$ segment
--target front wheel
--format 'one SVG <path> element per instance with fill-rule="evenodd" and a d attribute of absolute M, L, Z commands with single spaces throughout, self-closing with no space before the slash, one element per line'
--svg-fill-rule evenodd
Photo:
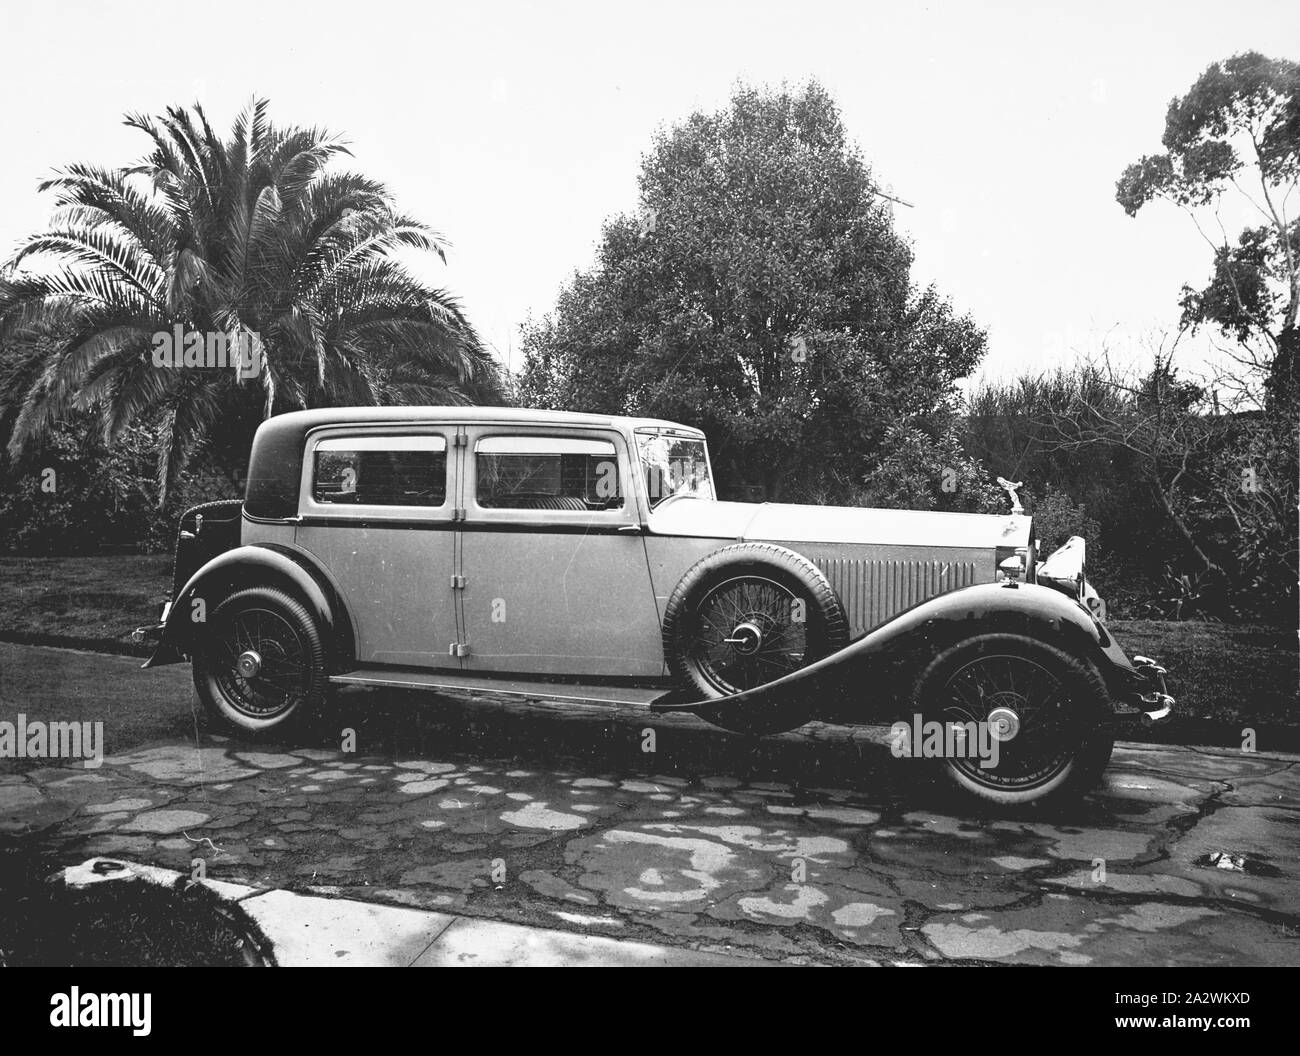
<path fill-rule="evenodd" d="M 221 602 L 212 615 L 206 632 L 194 655 L 193 675 L 195 687 L 207 712 L 223 726 L 245 734 L 261 735 L 281 730 L 323 702 L 327 686 L 324 649 L 319 629 L 307 609 L 290 595 L 277 589 L 257 587 L 239 591 Z"/>
<path fill-rule="evenodd" d="M 965 641 L 944 651 L 927 666 L 916 683 L 912 699 L 913 722 L 908 739 L 932 737 L 912 746 L 912 755 L 932 756 L 936 747 L 948 781 L 969 798 L 1006 807 L 1059 801 L 1089 790 L 1099 779 L 1113 751 L 1114 736 L 1105 726 L 1112 707 L 1105 683 L 1093 663 L 1036 639 L 1012 634 L 986 634 Z"/>

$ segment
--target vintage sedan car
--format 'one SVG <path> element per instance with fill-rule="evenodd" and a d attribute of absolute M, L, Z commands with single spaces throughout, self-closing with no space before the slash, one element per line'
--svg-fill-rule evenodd
<path fill-rule="evenodd" d="M 1098 778 L 1124 722 L 1161 720 L 1171 709 L 1160 666 L 1144 658 L 1128 659 L 1107 630 L 1085 573 L 1085 543 L 1076 538 L 1045 562 L 1037 560 L 1032 523 L 1016 503 L 1006 516 L 718 501 L 705 436 L 691 427 L 658 420 L 497 408 L 405 407 L 314 409 L 272 417 L 255 434 L 244 500 L 196 506 L 180 518 L 172 595 L 156 625 L 136 633 L 160 642 L 147 667 L 191 659 L 198 694 L 211 715 L 251 735 L 279 730 L 317 708 L 332 685 L 481 689 L 539 697 L 644 704 L 653 712 L 687 711 L 747 736 L 792 729 L 816 717 L 866 723 L 899 716 L 906 730 L 960 730 L 962 735 L 894 754 L 937 755 L 957 787 L 981 799 L 1013 805 L 1082 790 Z"/>

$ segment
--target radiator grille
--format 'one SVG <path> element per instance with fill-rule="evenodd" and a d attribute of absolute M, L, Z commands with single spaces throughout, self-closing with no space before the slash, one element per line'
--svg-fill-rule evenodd
<path fill-rule="evenodd" d="M 875 627 L 892 616 L 930 597 L 978 582 L 975 562 L 884 560 L 858 560 L 834 558 L 817 560 L 816 564 L 827 577 L 846 609 L 852 633 L 857 634 Z"/>

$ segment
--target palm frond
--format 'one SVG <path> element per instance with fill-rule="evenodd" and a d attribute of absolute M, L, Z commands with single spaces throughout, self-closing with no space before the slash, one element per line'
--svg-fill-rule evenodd
<path fill-rule="evenodd" d="M 289 409 L 343 403 L 498 400 L 502 392 L 498 367 L 453 295 L 415 279 L 396 254 L 413 250 L 445 259 L 447 240 L 430 226 L 397 210 L 388 190 L 377 181 L 332 166 L 349 152 L 341 139 L 320 128 L 279 128 L 271 123 L 267 100 L 254 97 L 234 121 L 227 138 L 217 135 L 200 107 L 171 107 L 159 115 L 130 114 L 125 122 L 148 136 L 149 150 L 137 164 L 115 169 L 73 164 L 41 184 L 55 196 L 55 216 L 48 228 L 25 241 L 0 273 L 0 338 L 28 350 L 12 358 L 3 378 L 14 386 L 0 408 L 11 451 L 38 439 L 61 417 L 77 409 L 95 411 L 108 439 L 139 420 L 162 421 L 158 457 L 159 488 L 164 496 L 194 457 L 204 451 L 234 457 L 258 419 Z M 181 329 L 261 342 L 262 368 L 252 385 L 233 370 L 158 368 L 149 354 L 153 334 Z"/>

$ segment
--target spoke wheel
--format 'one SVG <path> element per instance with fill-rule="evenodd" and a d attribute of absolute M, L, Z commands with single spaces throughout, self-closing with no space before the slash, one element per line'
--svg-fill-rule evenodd
<path fill-rule="evenodd" d="M 1107 686 L 1091 660 L 1035 638 L 1015 634 L 991 633 L 974 637 L 942 651 L 920 674 L 911 696 L 912 714 L 943 725 L 945 750 L 941 763 L 950 783 L 969 798 L 1003 806 L 1040 805 L 1083 793 L 1098 781 L 1114 746 L 1108 720 L 1112 707 Z M 949 736 L 956 726 L 966 730 L 965 737 Z M 991 739 L 996 741 L 996 764 L 990 757 Z"/>
<path fill-rule="evenodd" d="M 284 726 L 291 718 L 318 705 L 323 698 L 326 680 L 321 636 L 310 614 L 296 599 L 281 591 L 269 588 L 251 588 L 232 595 L 218 606 L 210 622 L 210 630 L 195 656 L 195 684 L 205 708 L 225 725 L 248 733 L 262 733 Z"/>
<path fill-rule="evenodd" d="M 694 642 L 689 650 L 702 677 L 722 695 L 745 691 L 788 674 L 802 666 L 807 650 L 807 623 L 794 620 L 799 600 L 794 592 L 771 579 L 759 576 L 742 576 L 727 580 L 704 595 L 695 613 Z"/>
<path fill-rule="evenodd" d="M 959 668 L 947 681 L 947 703 L 939 716 L 944 723 L 985 726 L 998 741 L 998 765 L 983 769 L 974 754 L 949 760 L 969 780 L 997 789 L 1029 790 L 1058 776 L 1072 762 L 1082 733 L 1080 717 L 1062 680 L 1041 663 L 1021 655 L 1002 654 L 977 657 Z"/>
<path fill-rule="evenodd" d="M 222 692 L 236 709 L 254 719 L 268 719 L 292 708 L 303 700 L 311 690 L 309 647 L 296 627 L 280 612 L 264 606 L 246 608 L 233 615 L 228 628 L 223 629 L 215 650 L 214 667 Z"/>
<path fill-rule="evenodd" d="M 727 698 L 785 677 L 841 648 L 848 640 L 848 623 L 839 600 L 824 574 L 808 558 L 772 543 L 741 543 L 724 547 L 700 559 L 680 580 L 665 606 L 663 621 L 664 652 L 667 664 L 682 692 L 705 704 L 697 713 L 706 720 L 734 732 L 758 735 L 793 729 L 812 719 L 819 702 L 797 691 L 754 707 L 747 703 L 732 704 Z"/>

